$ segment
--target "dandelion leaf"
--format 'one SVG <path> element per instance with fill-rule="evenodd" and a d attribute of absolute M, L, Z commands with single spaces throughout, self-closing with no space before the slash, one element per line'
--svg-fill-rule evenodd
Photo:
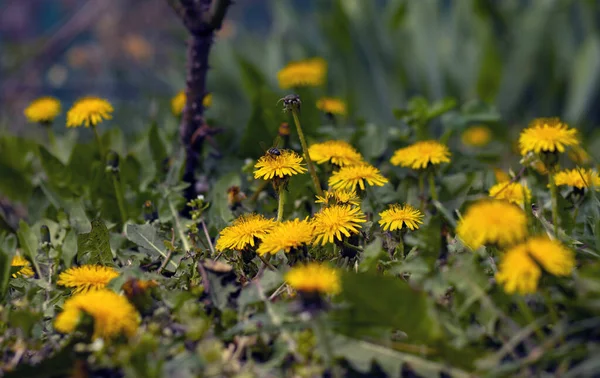
<path fill-rule="evenodd" d="M 77 260 L 81 263 L 107 265 L 112 265 L 113 261 L 113 257 L 109 241 L 109 232 L 104 222 L 100 219 L 96 219 L 91 222 L 92 226 L 91 233 L 79 234 L 77 238 Z"/>

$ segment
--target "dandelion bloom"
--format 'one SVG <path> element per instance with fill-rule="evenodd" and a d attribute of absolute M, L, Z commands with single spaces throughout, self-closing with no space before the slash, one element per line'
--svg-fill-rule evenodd
<path fill-rule="evenodd" d="M 95 126 L 105 120 L 112 118 L 113 107 L 107 100 L 95 97 L 84 97 L 76 102 L 70 109 L 67 114 L 67 127 L 78 127 L 82 125 L 86 127 Z"/>
<path fill-rule="evenodd" d="M 86 292 L 90 291 L 103 289 L 113 279 L 119 276 L 119 273 L 114 268 L 100 265 L 82 265 L 82 266 L 70 268 L 60 274 L 57 283 L 58 285 L 68 287 L 73 289 L 74 293 Z"/>
<path fill-rule="evenodd" d="M 363 159 L 360 153 L 353 147 L 345 141 L 334 140 L 321 143 L 313 144 L 308 149 L 311 160 L 314 161 L 318 164 L 322 164 L 328 162 L 339 166 L 354 165 L 361 163 Z"/>
<path fill-rule="evenodd" d="M 462 241 L 472 249 L 476 249 L 485 244 L 495 244 L 501 247 L 505 247 L 522 241 L 527 235 L 527 217 L 523 210 L 517 206 L 508 202 L 499 200 L 482 200 L 470 206 L 457 226 L 457 234 Z"/>
<path fill-rule="evenodd" d="M 339 293 L 341 288 L 340 279 L 338 271 L 326 265 L 315 263 L 308 263 L 310 264 L 297 266 L 291 269 L 285 276 L 285 280 L 291 287 L 300 292 L 309 293 L 332 294 Z"/>
<path fill-rule="evenodd" d="M 23 257 L 19 255 L 15 255 L 11 262 L 11 267 L 20 267 L 20 269 L 12 274 L 12 277 L 15 278 L 19 276 L 30 277 L 34 276 L 34 271 L 32 270 L 31 265 L 29 261 Z"/>
<path fill-rule="evenodd" d="M 254 177 L 257 179 L 261 178 L 265 180 L 269 180 L 275 177 L 282 178 L 286 176 L 291 176 L 303 173 L 307 171 L 302 162 L 302 158 L 296 153 L 290 150 L 279 150 L 279 155 L 276 155 L 269 153 L 261 157 L 255 165 Z"/>
<path fill-rule="evenodd" d="M 277 76 L 279 83 L 281 89 L 288 89 L 296 87 L 313 87 L 320 86 L 324 83 L 327 70 L 327 63 L 322 58 L 315 58 L 307 60 L 292 62 L 278 72 Z"/>
<path fill-rule="evenodd" d="M 382 186 L 389 181 L 381 175 L 379 169 L 367 163 L 362 163 L 358 165 L 345 166 L 333 173 L 328 182 L 333 189 L 338 189 L 356 190 L 357 186 L 362 190 L 365 190 L 365 180 L 369 186 Z"/>
<path fill-rule="evenodd" d="M 360 223 L 366 222 L 365 214 L 359 208 L 348 205 L 333 205 L 325 208 L 316 213 L 312 221 L 315 227 L 315 231 L 316 237 L 314 243 L 323 245 L 334 242 L 334 238 L 341 241 L 343 240 L 343 236 L 349 237 L 353 234 L 358 233 L 361 227 Z"/>
<path fill-rule="evenodd" d="M 339 190 L 331 189 L 324 192 L 323 196 L 316 196 L 317 200 L 314 202 L 319 203 L 323 203 L 324 205 L 337 204 L 348 204 L 358 206 L 360 203 L 360 199 L 357 194 L 355 190 L 347 190 L 343 189 Z"/>
<path fill-rule="evenodd" d="M 398 205 L 393 205 L 388 209 L 380 213 L 381 219 L 378 223 L 383 227 L 384 231 L 393 231 L 402 229 L 404 226 L 412 230 L 418 229 L 420 224 L 422 224 L 423 215 L 419 210 L 414 208 L 408 204 L 402 206 Z"/>
<path fill-rule="evenodd" d="M 106 339 L 110 339 L 123 334 L 127 336 L 133 335 L 136 331 L 140 322 L 140 318 L 138 313 L 134 307 L 125 297 L 108 290 L 105 289 L 97 291 L 93 291 L 86 293 L 80 293 L 66 300 L 63 307 L 63 311 L 57 316 L 54 322 L 54 328 L 61 333 L 72 333 L 77 327 L 84 314 L 89 315 L 94 321 L 93 339 L 101 338 Z"/>
<path fill-rule="evenodd" d="M 274 254 L 283 249 L 286 253 L 293 249 L 297 249 L 311 243 L 314 237 L 314 224 L 306 220 L 296 219 L 277 223 L 263 239 L 257 251 L 260 256 L 268 253 Z"/>
<path fill-rule="evenodd" d="M 494 168 L 494 174 L 496 182 L 499 183 L 510 181 L 511 179 L 509 175 L 501 169 L 497 168 Z"/>
<path fill-rule="evenodd" d="M 519 139 L 519 145 L 520 151 L 523 156 L 530 152 L 538 153 L 545 152 L 564 152 L 566 146 L 575 146 L 579 144 L 577 137 L 577 130 L 570 128 L 558 118 L 539 118 L 532 121 L 529 126 L 521 132 Z"/>
<path fill-rule="evenodd" d="M 524 205 L 525 200 L 530 201 L 531 197 L 531 193 L 528 187 L 516 182 L 500 182 L 490 188 L 489 193 L 490 197 L 498 199 L 505 200 L 518 205 Z"/>
<path fill-rule="evenodd" d="M 180 116 L 183 112 L 183 110 L 186 104 L 187 98 L 184 89 L 176 94 L 171 100 L 171 109 L 172 113 L 176 116 Z M 212 105 L 212 94 L 209 93 L 204 96 L 203 101 L 203 107 L 207 108 Z"/>
<path fill-rule="evenodd" d="M 461 138 L 462 143 L 468 146 L 477 147 L 481 147 L 486 146 L 490 142 L 492 137 L 492 133 L 490 129 L 486 126 L 475 126 L 469 128 L 462 133 Z"/>
<path fill-rule="evenodd" d="M 61 105 L 59 100 L 53 97 L 42 97 L 32 102 L 24 111 L 24 115 L 25 115 L 29 122 L 38 123 L 49 123 L 53 121 L 60 113 L 61 109 Z"/>
<path fill-rule="evenodd" d="M 324 112 L 336 115 L 340 115 L 344 116 L 347 114 L 347 110 L 345 102 L 337 98 L 323 97 L 318 100 L 316 105 L 318 109 Z"/>
<path fill-rule="evenodd" d="M 249 246 L 254 247 L 258 240 L 262 240 L 275 225 L 275 221 L 258 214 L 245 214 L 234 220 L 233 224 L 225 228 L 220 232 L 219 237 L 216 243 L 216 250 L 223 251 L 228 249 L 240 251 Z"/>
<path fill-rule="evenodd" d="M 504 285 L 505 291 L 509 293 L 518 292 L 522 294 L 532 293 L 536 291 L 539 278 L 541 274 L 541 268 L 552 275 L 559 276 L 567 276 L 571 274 L 575 265 L 574 253 L 559 242 L 554 240 L 551 240 L 545 236 L 537 236 L 529 239 L 525 242 L 513 247 L 506 253 L 501 262 L 499 271 L 496 276 L 497 281 Z"/>
<path fill-rule="evenodd" d="M 554 176 L 555 183 L 559 186 L 564 185 L 575 187 L 582 189 L 591 187 L 595 187 L 597 191 L 600 190 L 600 178 L 597 172 L 591 169 L 576 168 L 576 169 L 566 170 L 558 172 Z"/>
<path fill-rule="evenodd" d="M 396 150 L 391 159 L 393 165 L 406 167 L 414 169 L 424 169 L 429 165 L 436 165 L 450 162 L 450 157 L 451 155 L 448 147 L 434 140 L 428 140 L 419 142 L 407 147 Z"/>

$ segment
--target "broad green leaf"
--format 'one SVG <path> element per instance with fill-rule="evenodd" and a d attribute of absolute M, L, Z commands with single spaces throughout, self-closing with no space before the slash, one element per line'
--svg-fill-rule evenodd
<path fill-rule="evenodd" d="M 19 242 L 20 247 L 24 254 L 33 264 L 36 268 L 36 274 L 39 270 L 37 263 L 37 255 L 39 243 L 39 239 L 33 230 L 29 226 L 27 223 L 21 220 L 19 224 L 19 229 L 17 235 Z"/>
<path fill-rule="evenodd" d="M 99 219 L 96 219 L 91 221 L 92 228 L 90 233 L 80 234 L 77 237 L 77 259 L 79 263 L 83 262 L 90 264 L 113 265 L 113 256 L 109 242 L 109 232 L 103 220 Z"/>
<path fill-rule="evenodd" d="M 53 155 L 44 147 L 40 145 L 39 150 L 41 163 L 50 181 L 53 186 L 61 188 L 68 187 L 71 183 L 71 172 L 58 158 Z"/>
<path fill-rule="evenodd" d="M 78 249 L 78 243 L 76 231 L 70 230 L 65 237 L 62 245 L 61 252 L 61 259 L 67 269 L 73 264 L 73 258 L 77 255 Z"/>
<path fill-rule="evenodd" d="M 148 136 L 148 141 L 153 160 L 155 164 L 157 173 L 163 171 L 164 164 L 164 160 L 168 158 L 166 148 L 157 125 L 156 123 L 152 123 L 152 125 L 150 128 Z"/>
<path fill-rule="evenodd" d="M 148 250 L 152 253 L 157 253 L 163 258 L 167 258 L 167 251 L 163 239 L 159 236 L 155 227 L 149 224 L 140 225 L 134 224 L 126 224 L 126 235 L 128 239 L 139 246 Z M 176 269 L 177 265 L 172 259 L 170 262 L 171 266 Z"/>
<path fill-rule="evenodd" d="M 17 240 L 15 236 L 11 234 L 0 233 L 0 299 L 5 297 L 8 286 L 8 282 L 10 278 L 11 274 L 11 266 L 13 258 L 16 254 Z"/>

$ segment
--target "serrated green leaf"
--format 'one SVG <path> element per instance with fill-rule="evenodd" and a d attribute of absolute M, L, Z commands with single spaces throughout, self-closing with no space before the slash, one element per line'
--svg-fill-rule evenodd
<path fill-rule="evenodd" d="M 77 259 L 79 263 L 84 262 L 88 264 L 113 265 L 113 255 L 110 247 L 109 238 L 109 232 L 103 220 L 101 219 L 96 219 L 91 221 L 92 228 L 90 233 L 80 234 L 77 237 Z"/>

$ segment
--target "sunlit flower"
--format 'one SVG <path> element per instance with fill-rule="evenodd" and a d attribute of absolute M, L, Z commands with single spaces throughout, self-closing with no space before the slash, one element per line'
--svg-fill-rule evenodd
<path fill-rule="evenodd" d="M 358 206 L 360 203 L 360 199 L 357 194 L 355 190 L 337 190 L 331 189 L 326 191 L 325 191 L 323 196 L 316 196 L 317 200 L 314 202 L 318 203 L 322 203 L 326 205 L 344 204 L 348 204 Z"/>
<path fill-rule="evenodd" d="M 502 182 L 497 184 L 490 188 L 489 193 L 490 197 L 493 197 L 497 199 L 506 200 L 512 203 L 519 205 L 524 206 L 525 200 L 530 201 L 531 197 L 531 193 L 528 187 L 521 184 L 517 182 Z"/>
<path fill-rule="evenodd" d="M 338 189 L 356 190 L 357 186 L 362 190 L 365 190 L 365 182 L 371 186 L 382 186 L 389 181 L 381 174 L 378 168 L 366 163 L 362 163 L 357 165 L 341 167 L 339 170 L 333 173 L 328 182 L 329 186 L 334 189 Z"/>
<path fill-rule="evenodd" d="M 506 182 L 511 180 L 510 176 L 505 172 L 503 170 L 498 168 L 494 168 L 494 173 L 497 184 L 498 183 Z"/>
<path fill-rule="evenodd" d="M 422 224 L 423 215 L 419 210 L 414 208 L 410 204 L 405 204 L 402 206 L 396 204 L 390 206 L 388 209 L 380 213 L 381 219 L 378 223 L 383 227 L 384 231 L 393 231 L 402 229 L 404 227 L 414 230 L 419 228 L 419 224 Z"/>
<path fill-rule="evenodd" d="M 600 190 L 600 178 L 597 172 L 593 170 L 589 169 L 579 168 L 574 169 L 561 171 L 555 174 L 554 177 L 555 182 L 557 186 L 565 185 L 580 188 L 578 189 L 588 188 L 593 186 L 596 190 Z"/>
<path fill-rule="evenodd" d="M 346 107 L 346 103 L 340 99 L 336 98 L 324 97 L 317 101 L 316 105 L 318 109 L 326 113 L 337 115 L 342 115 L 342 116 L 346 115 L 347 111 Z"/>
<path fill-rule="evenodd" d="M 275 221 L 258 214 L 245 214 L 236 219 L 233 224 L 225 228 L 220 232 L 220 236 L 216 243 L 216 250 L 221 251 L 230 249 L 240 251 L 249 246 L 254 247 L 258 240 L 262 240 L 275 225 Z"/>
<path fill-rule="evenodd" d="M 575 260 L 574 253 L 559 242 L 548 238 L 544 236 L 537 236 L 529 239 L 525 242 L 513 247 L 505 254 L 500 265 L 500 269 L 496 276 L 497 281 L 504 284 L 505 291 L 509 293 L 518 292 L 522 294 L 532 293 L 536 291 L 539 278 L 541 274 L 540 266 L 545 271 L 556 276 L 567 276 L 571 274 L 575 265 Z"/>
<path fill-rule="evenodd" d="M 173 97 L 171 101 L 171 109 L 172 113 L 176 116 L 180 116 L 183 112 L 183 110 L 186 104 L 187 99 L 186 94 L 184 90 L 182 90 Z M 207 108 L 212 106 L 212 95 L 213 94 L 209 93 L 204 96 L 203 101 L 203 107 Z"/>
<path fill-rule="evenodd" d="M 396 150 L 391 159 L 392 164 L 415 169 L 424 169 L 429 165 L 436 165 L 450 162 L 450 157 L 451 155 L 448 147 L 434 140 L 428 140 L 419 142 L 407 147 Z"/>
<path fill-rule="evenodd" d="M 315 227 L 315 233 L 316 235 L 314 243 L 324 245 L 328 243 L 333 243 L 335 239 L 342 241 L 344 236 L 349 237 L 353 234 L 357 234 L 362 226 L 359 224 L 366 222 L 366 217 L 359 208 L 348 205 L 335 205 L 324 208 L 315 214 L 312 221 Z"/>
<path fill-rule="evenodd" d="M 60 114 L 61 110 L 61 105 L 59 100 L 53 97 L 41 97 L 30 103 L 30 104 L 24 111 L 24 113 L 29 122 L 38 123 L 50 123 Z"/>
<path fill-rule="evenodd" d="M 111 280 L 119 276 L 119 274 L 117 270 L 111 267 L 96 265 L 84 265 L 82 266 L 70 268 L 60 274 L 58 278 L 57 284 L 61 286 L 72 288 L 74 293 L 77 293 L 104 289 Z"/>
<path fill-rule="evenodd" d="M 520 135 L 519 144 L 521 154 L 525 155 L 530 152 L 538 153 L 543 152 L 564 152 L 566 146 L 575 146 L 579 144 L 577 137 L 577 130 L 570 128 L 558 118 L 539 118 L 532 121 L 528 128 L 523 130 Z"/>
<path fill-rule="evenodd" d="M 327 70 L 327 63 L 322 58 L 315 58 L 307 60 L 292 62 L 278 72 L 277 76 L 279 82 L 280 88 L 287 89 L 297 87 L 311 87 L 320 86 L 324 83 Z"/>
<path fill-rule="evenodd" d="M 90 315 L 94 322 L 94 326 L 93 339 L 101 338 L 106 339 L 110 339 L 122 334 L 128 336 L 134 335 L 140 323 L 140 318 L 138 313 L 134 307 L 126 298 L 106 289 L 78 294 L 66 300 L 63 307 L 63 311 L 56 317 L 54 324 L 55 329 L 62 333 L 71 333 L 76 329 L 84 314 Z"/>
<path fill-rule="evenodd" d="M 486 126 L 474 126 L 469 128 L 462 133 L 461 137 L 462 143 L 468 146 L 479 147 L 485 146 L 491 141 L 492 135 L 491 130 Z"/>
<path fill-rule="evenodd" d="M 310 293 L 331 294 L 335 294 L 339 292 L 341 288 L 340 279 L 338 271 L 326 265 L 315 263 L 309 263 L 311 264 L 297 266 L 291 269 L 285 276 L 286 282 L 294 289 L 300 292 Z"/>
<path fill-rule="evenodd" d="M 20 269 L 12 274 L 12 277 L 15 278 L 19 276 L 27 277 L 31 277 L 34 275 L 34 271 L 32 270 L 31 265 L 29 261 L 23 257 L 19 255 L 15 255 L 12 260 L 11 265 L 13 267 L 21 267 Z"/>
<path fill-rule="evenodd" d="M 505 201 L 497 200 L 482 200 L 470 206 L 467 210 L 463 218 L 459 221 L 457 228 L 457 234 L 462 241 L 472 249 L 476 249 L 485 244 L 495 244 L 501 247 L 506 247 L 521 241 L 527 236 L 527 218 L 523 210 L 515 205 Z"/>
<path fill-rule="evenodd" d="M 258 254 L 263 255 L 268 253 L 274 254 L 283 249 L 286 253 L 293 249 L 297 249 L 303 246 L 311 243 L 314 237 L 314 224 L 306 220 L 293 219 L 295 220 L 286 221 L 277 223 L 263 239 L 257 251 Z"/>
<path fill-rule="evenodd" d="M 359 152 L 347 142 L 336 140 L 314 144 L 309 147 L 309 153 L 311 160 L 316 162 L 318 164 L 322 164 L 328 162 L 340 166 L 359 164 L 363 159 Z"/>
<path fill-rule="evenodd" d="M 105 120 L 112 118 L 113 106 L 106 100 L 95 97 L 84 97 L 76 102 L 70 109 L 67 114 L 67 127 L 79 127 L 83 125 L 86 127 L 95 126 Z"/>
<path fill-rule="evenodd" d="M 294 151 L 281 149 L 283 150 L 279 150 L 279 155 L 277 155 L 267 152 L 267 154 L 261 157 L 255 165 L 254 176 L 257 179 L 261 178 L 265 180 L 269 180 L 275 177 L 282 178 L 286 176 L 291 176 L 303 173 L 307 171 L 302 162 L 302 158 L 296 153 Z"/>

